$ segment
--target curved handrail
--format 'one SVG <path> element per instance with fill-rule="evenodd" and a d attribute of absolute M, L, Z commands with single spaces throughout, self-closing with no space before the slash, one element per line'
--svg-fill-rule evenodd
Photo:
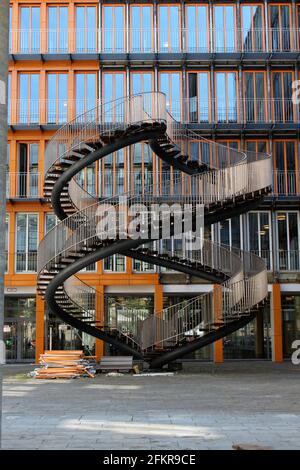
<path fill-rule="evenodd" d="M 156 184 L 148 185 L 142 195 L 130 190 L 125 194 L 128 204 L 143 204 L 148 210 L 152 203 L 163 202 L 185 204 L 190 204 L 189 210 L 193 215 L 196 205 L 204 205 L 208 212 L 216 205 L 234 204 L 237 197 L 245 198 L 271 186 L 271 161 L 269 155 L 250 152 L 241 152 L 208 140 L 175 121 L 165 107 L 165 95 L 158 91 L 130 96 L 103 104 L 79 116 L 59 130 L 51 140 L 46 149 L 45 180 L 51 179 L 53 172 L 71 155 L 84 149 L 91 154 L 95 151 L 95 160 L 101 158 L 102 149 L 113 139 L 124 134 L 131 128 L 159 126 L 159 134 L 167 137 L 167 141 L 177 148 L 176 154 L 184 155 L 189 152 L 187 147 L 192 141 L 196 146 L 199 161 L 206 164 L 206 172 L 184 175 L 184 193 L 178 190 L 183 184 L 181 172 L 171 174 L 161 189 Z M 127 211 L 124 200 L 119 201 L 115 195 L 99 202 L 81 188 L 71 173 L 70 181 L 66 180 L 73 207 L 79 210 L 64 219 L 49 231 L 39 246 L 38 263 L 39 278 L 61 264 L 63 259 L 72 259 L 73 254 L 84 253 L 100 244 L 108 237 L 112 246 L 116 237 L 115 228 L 98 228 L 99 212 L 106 205 L 111 210 L 116 209 L 116 222 L 118 233 L 128 239 L 128 218 L 124 223 L 124 218 L 119 215 Z M 203 249 L 181 257 L 185 263 L 194 263 L 196 269 L 204 266 L 221 271 L 222 264 L 216 254 L 222 254 L 228 261 L 227 271 L 228 279 L 222 283 L 220 316 L 217 320 L 222 323 L 238 318 L 248 312 L 266 296 L 267 288 L 266 270 L 263 261 L 254 255 L 246 252 L 236 252 L 204 240 Z M 210 332 L 215 322 L 210 318 L 215 297 L 209 292 L 189 301 L 168 308 L 144 320 L 132 339 L 144 351 L 153 348 L 178 343 L 200 328 Z M 78 285 L 78 278 L 74 277 L 64 282 L 64 291 L 69 300 L 88 314 L 91 309 L 84 306 L 81 302 L 87 294 L 87 289 L 72 291 L 72 279 Z M 151 134 L 157 148 L 159 157 L 159 140 Z M 218 260 L 218 266 L 213 264 L 212 251 Z M 238 256 L 243 258 L 244 264 L 243 268 Z M 141 237 L 141 244 L 149 239 Z M 128 145 L 125 138 L 123 146 Z M 185 171 L 181 165 L 180 171 Z"/>

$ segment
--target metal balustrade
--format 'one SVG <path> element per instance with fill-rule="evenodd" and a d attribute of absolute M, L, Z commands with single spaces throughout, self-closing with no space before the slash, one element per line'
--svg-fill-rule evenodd
<path fill-rule="evenodd" d="M 300 52 L 300 28 L 252 28 L 247 30 L 239 28 L 230 29 L 216 28 L 210 28 L 198 30 L 191 28 L 179 28 L 167 29 L 162 27 L 149 29 L 131 28 L 96 28 L 60 29 L 56 30 L 50 29 L 13 29 L 10 33 L 10 53 L 24 55 L 49 54 L 93 54 L 98 53 L 111 54 L 134 53 L 190 53 L 211 54 L 226 53 L 230 54 L 239 53 L 277 53 Z"/>
<path fill-rule="evenodd" d="M 25 272 L 36 273 L 37 271 L 37 250 L 33 251 L 27 252 L 22 251 L 18 251 L 14 254 L 15 260 L 15 270 L 17 273 L 20 272 Z"/>
<path fill-rule="evenodd" d="M 34 199 L 43 197 L 42 186 L 42 175 L 37 172 L 7 172 L 7 187 L 6 198 L 15 198 L 26 199 L 30 198 Z"/>
<path fill-rule="evenodd" d="M 300 106 L 287 97 L 281 99 L 267 98 L 238 98 L 231 100 L 212 98 L 213 99 L 192 97 L 179 100 L 174 100 L 167 105 L 168 110 L 176 120 L 182 123 L 199 124 L 199 128 L 209 125 L 226 124 L 230 125 L 239 124 L 258 124 L 262 125 L 277 124 L 294 124 L 300 122 Z M 8 123 L 12 125 L 50 125 L 59 126 L 69 121 L 69 119 L 98 106 L 105 107 L 105 101 L 90 98 L 91 99 L 48 99 L 42 100 L 16 99 L 10 100 L 9 109 Z M 114 116 L 109 119 L 113 120 Z"/>
<path fill-rule="evenodd" d="M 171 205 L 177 202 L 184 211 L 184 218 L 194 215 L 197 205 L 204 205 L 209 212 L 211 204 L 225 206 L 239 197 L 243 200 L 271 187 L 271 160 L 269 155 L 238 151 L 205 139 L 175 120 L 166 109 L 166 96 L 162 93 L 151 92 L 127 97 L 107 103 L 101 103 L 95 108 L 77 117 L 57 131 L 47 146 L 45 154 L 45 187 L 50 184 L 56 171 L 60 171 L 72 155 L 77 159 L 79 152 L 87 150 L 92 155 L 95 147 L 104 152 L 112 146 L 117 136 L 126 135 L 126 131 L 136 132 L 156 126 L 173 149 L 177 149 L 175 155 L 184 155 L 191 140 L 197 143 L 198 162 L 207 164 L 205 172 L 191 174 L 187 173 L 183 181 L 179 171 L 170 172 L 162 185 L 155 182 L 145 187 L 140 195 L 132 189 L 123 194 L 127 199 L 113 197 L 99 201 L 81 189 L 75 177 L 71 183 L 69 193 L 70 202 L 76 212 L 63 220 L 50 230 L 40 244 L 38 255 L 39 282 L 66 260 L 72 261 L 77 256 L 85 256 L 86 250 L 103 247 L 107 239 L 111 240 L 111 254 L 118 252 L 118 246 L 122 246 L 122 238 L 129 239 L 129 229 L 132 218 L 127 207 L 132 204 L 142 205 L 148 215 L 153 203 L 162 202 Z M 222 272 L 228 279 L 221 285 L 221 312 L 218 321 L 225 324 L 246 315 L 265 298 L 267 291 L 267 276 L 264 262 L 253 254 L 225 248 L 206 241 L 201 249 L 190 253 L 185 252 L 178 255 L 178 265 L 191 263 L 197 271 L 208 270 Z M 210 291 L 190 302 L 164 309 L 162 314 L 156 314 L 143 320 L 139 328 L 130 334 L 130 339 L 143 351 L 172 344 L 180 344 L 188 335 L 199 336 L 199 331 L 213 331 L 216 319 L 212 317 L 214 297 Z M 90 302 L 86 289 L 76 289 L 79 281 L 75 280 L 75 290 L 68 281 L 59 295 L 62 307 L 66 301 L 69 309 L 77 311 L 81 301 Z M 104 227 L 98 224 L 105 208 L 112 214 L 116 208 L 114 223 Z M 140 226 L 141 244 L 149 238 L 147 218 L 145 224 Z M 91 308 L 86 308 L 83 314 L 83 320 Z M 75 300 L 71 299 L 70 291 L 74 292 Z M 154 225 L 159 221 L 156 218 L 150 222 Z M 119 325 L 118 330 L 122 332 L 124 325 Z M 95 150 L 95 159 L 100 158 Z M 164 251 L 162 255 L 168 257 L 168 253 Z M 107 329 L 114 325 L 105 325 Z M 150 138 L 150 146 L 154 145 Z M 137 246 L 135 242 L 129 246 Z M 128 331 L 125 336 L 129 339 Z M 138 256 L 131 252 L 131 256 Z"/>

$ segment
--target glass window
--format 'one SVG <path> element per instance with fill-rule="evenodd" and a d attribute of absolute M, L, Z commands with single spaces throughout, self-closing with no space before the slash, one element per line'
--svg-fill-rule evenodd
<path fill-rule="evenodd" d="M 76 115 L 84 113 L 95 108 L 97 103 L 97 86 L 96 73 L 76 73 L 75 78 L 76 76 L 76 87 L 75 91 L 76 95 Z"/>
<path fill-rule="evenodd" d="M 189 103 L 189 122 L 207 122 L 210 120 L 211 112 L 209 105 L 209 76 L 208 72 L 200 72 L 196 73 L 189 73 L 188 76 Z"/>
<path fill-rule="evenodd" d="M 126 158 L 126 149 L 121 149 L 116 152 L 104 158 L 99 164 L 99 194 L 103 197 L 107 198 L 115 194 L 120 195 L 124 193 L 126 187 L 124 166 Z"/>
<path fill-rule="evenodd" d="M 105 96 L 105 102 L 108 103 L 104 106 L 103 111 L 105 115 L 105 120 L 108 122 L 114 121 L 113 122 L 119 121 L 124 122 L 124 108 L 122 102 L 116 107 L 112 110 L 111 101 L 117 100 L 125 96 L 125 78 L 123 73 L 117 73 L 104 73 L 103 85 L 104 89 L 103 92 L 103 96 Z"/>
<path fill-rule="evenodd" d="M 23 73 L 19 75 L 19 122 L 28 124 L 35 123 L 39 123 L 39 74 L 27 74 Z"/>
<path fill-rule="evenodd" d="M 13 52 L 12 51 L 12 8 L 10 5 L 9 10 L 9 53 Z"/>
<path fill-rule="evenodd" d="M 274 162 L 275 177 L 274 192 L 279 195 L 296 195 L 299 189 L 298 184 L 298 161 L 294 141 L 275 141 L 274 144 L 273 160 Z"/>
<path fill-rule="evenodd" d="M 16 216 L 16 272 L 36 272 L 37 266 L 37 255 L 38 233 L 38 215 L 34 214 L 18 213 Z"/>
<path fill-rule="evenodd" d="M 209 46 L 209 40 L 208 19 L 207 6 L 203 5 L 187 5 L 186 8 L 186 20 L 187 42 L 187 47 L 189 52 L 208 52 Z"/>
<path fill-rule="evenodd" d="M 80 53 L 88 53 L 97 51 L 97 8 L 94 6 L 76 6 L 76 51 Z"/>
<path fill-rule="evenodd" d="M 270 46 L 274 52 L 289 51 L 291 50 L 292 40 L 291 34 L 292 34 L 290 13 L 290 6 L 286 4 L 278 5 L 273 4 L 269 6 L 269 13 L 270 35 Z"/>
<path fill-rule="evenodd" d="M 180 49 L 180 31 L 179 6 L 169 5 L 164 6 L 160 5 L 159 8 L 159 48 L 160 52 L 178 52 Z"/>
<path fill-rule="evenodd" d="M 152 13 L 152 7 L 148 6 L 132 5 L 131 8 L 131 52 L 153 52 L 153 36 Z"/>
<path fill-rule="evenodd" d="M 68 75 L 62 73 L 58 74 L 54 74 L 50 73 L 47 77 L 48 78 L 47 83 L 48 98 L 47 105 L 48 103 L 47 121 L 49 123 L 55 123 L 59 124 L 62 123 L 67 122 L 67 106 L 68 102 L 67 97 L 68 89 L 67 85 L 68 79 Z"/>
<path fill-rule="evenodd" d="M 57 223 L 57 218 L 55 214 L 53 213 L 46 213 L 45 216 L 45 227 L 44 234 L 46 235 L 49 231 L 53 229 Z"/>
<path fill-rule="evenodd" d="M 295 349 L 292 349 L 292 345 L 294 341 L 300 337 L 300 295 L 284 294 L 281 297 L 283 329 L 283 354 L 285 358 L 290 358 Z"/>
<path fill-rule="evenodd" d="M 68 52 L 68 7 L 64 6 L 48 6 L 48 52 L 53 53 L 59 53 Z"/>
<path fill-rule="evenodd" d="M 256 123 L 266 122 L 267 104 L 265 97 L 265 76 L 263 72 L 245 72 L 244 75 L 245 104 L 244 109 L 246 122 Z"/>
<path fill-rule="evenodd" d="M 108 257 L 103 261 L 104 265 L 104 271 L 119 272 L 125 272 L 126 270 L 126 260 L 125 256 L 119 254 L 115 254 L 115 255 Z"/>
<path fill-rule="evenodd" d="M 169 73 L 160 73 L 160 91 L 166 94 L 166 100 L 167 108 L 175 119 L 179 121 L 181 120 L 181 92 L 180 94 L 181 87 L 180 78 L 180 74 L 176 72 L 171 72 Z"/>
<path fill-rule="evenodd" d="M 216 72 L 216 104 L 217 118 L 218 122 L 223 122 L 228 123 L 233 122 L 237 122 L 237 76 L 235 72 Z"/>
<path fill-rule="evenodd" d="M 36 53 L 40 52 L 40 7 L 31 6 L 29 7 L 20 7 L 20 30 L 19 45 L 19 49 L 21 53 Z"/>
<path fill-rule="evenodd" d="M 275 122 L 282 122 L 282 123 L 294 121 L 294 106 L 292 100 L 292 96 L 293 72 L 278 72 L 272 72 L 271 76 L 272 78 L 273 104 L 273 118 Z"/>
<path fill-rule="evenodd" d="M 269 212 L 248 212 L 249 236 L 249 247 L 250 251 L 264 259 L 268 269 L 271 269 L 271 263 L 272 259 L 271 252 L 271 220 Z"/>
<path fill-rule="evenodd" d="M 32 143 L 28 144 L 24 143 L 20 143 L 18 147 L 18 167 L 19 171 L 18 176 L 18 184 L 17 197 L 25 198 L 30 197 L 34 198 L 38 197 L 38 181 L 39 177 L 38 170 L 38 143 Z"/>
<path fill-rule="evenodd" d="M 234 52 L 236 49 L 236 38 L 235 9 L 234 5 L 218 6 L 214 5 L 214 10 L 215 34 L 215 46 L 216 52 Z"/>
<path fill-rule="evenodd" d="M 243 51 L 248 52 L 260 52 L 264 51 L 264 47 L 265 43 L 264 39 L 263 20 L 263 5 L 242 5 L 242 45 Z"/>
<path fill-rule="evenodd" d="M 121 53 L 125 52 L 125 34 L 124 11 L 124 6 L 103 6 L 103 51 L 109 53 L 113 52 L 117 52 Z"/>
<path fill-rule="evenodd" d="M 299 236 L 298 219 L 299 217 L 298 212 L 278 212 L 276 215 L 277 228 L 278 244 L 278 255 L 277 259 L 279 270 L 299 270 Z"/>
<path fill-rule="evenodd" d="M 236 216 L 231 219 L 228 219 L 222 222 L 217 224 L 217 227 L 219 236 L 219 240 L 222 245 L 226 245 L 234 248 L 238 248 L 238 249 L 242 248 L 242 222 L 240 216 Z"/>

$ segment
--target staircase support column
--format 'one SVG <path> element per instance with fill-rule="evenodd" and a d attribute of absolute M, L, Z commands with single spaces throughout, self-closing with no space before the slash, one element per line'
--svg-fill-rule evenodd
<path fill-rule="evenodd" d="M 220 322 L 222 317 L 222 286 L 217 284 L 215 284 L 213 290 L 213 307 L 214 321 L 216 322 Z M 223 339 L 214 342 L 213 345 L 213 359 L 214 363 L 223 363 L 224 361 L 223 348 Z"/>

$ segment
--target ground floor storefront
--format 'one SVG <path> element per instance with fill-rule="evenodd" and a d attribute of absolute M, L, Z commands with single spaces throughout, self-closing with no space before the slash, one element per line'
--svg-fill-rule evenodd
<path fill-rule="evenodd" d="M 194 360 L 220 362 L 236 359 L 241 360 L 258 359 L 271 360 L 275 362 L 280 362 L 291 357 L 293 350 L 293 342 L 300 338 L 300 284 L 271 284 L 269 288 L 269 295 L 263 313 L 248 325 L 214 344 L 197 351 L 185 359 Z M 5 296 L 5 316 L 4 335 L 7 362 L 32 362 L 46 349 L 80 349 L 84 347 L 87 353 L 92 355 L 96 354 L 99 358 L 103 355 L 114 355 L 118 353 L 114 348 L 74 329 L 63 323 L 54 315 L 48 312 L 40 298 L 33 294 L 10 293 Z M 100 291 L 98 302 L 101 317 L 111 323 L 116 318 L 120 319 L 123 308 L 134 308 L 139 321 L 154 313 L 154 312 L 192 298 L 207 290 L 210 286 L 188 285 L 174 285 L 138 286 L 125 286 L 103 287 Z"/>

